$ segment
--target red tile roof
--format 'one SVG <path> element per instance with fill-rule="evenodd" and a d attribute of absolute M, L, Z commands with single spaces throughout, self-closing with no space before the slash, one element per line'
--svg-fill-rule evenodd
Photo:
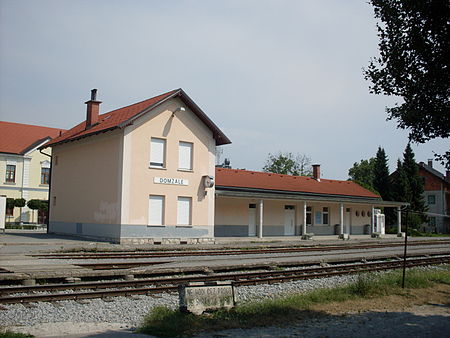
<path fill-rule="evenodd" d="M 231 142 L 193 101 L 186 95 L 182 89 L 177 89 L 134 104 L 99 115 L 99 122 L 95 125 L 87 130 L 85 129 L 86 121 L 84 121 L 72 128 L 62 135 L 49 142 L 45 147 L 51 146 L 62 143 L 76 140 L 85 137 L 108 131 L 115 129 L 124 127 L 132 122 L 146 112 L 150 110 L 169 98 L 179 96 L 186 104 L 213 132 L 217 145 L 231 143 Z"/>
<path fill-rule="evenodd" d="M 220 168 L 216 168 L 216 187 L 220 189 L 220 187 L 229 187 L 279 191 L 299 193 L 315 194 L 336 195 L 356 197 L 373 198 L 380 199 L 380 196 L 375 194 L 355 183 L 351 181 L 345 181 L 324 179 L 320 179 L 320 182 L 310 177 L 285 175 L 270 173 L 243 170 Z"/>
<path fill-rule="evenodd" d="M 65 131 L 64 129 L 52 128 L 40 126 L 15 123 L 0 121 L 0 153 L 23 154 L 29 150 L 43 142 L 49 138 L 54 138 L 60 135 L 60 133 Z"/>

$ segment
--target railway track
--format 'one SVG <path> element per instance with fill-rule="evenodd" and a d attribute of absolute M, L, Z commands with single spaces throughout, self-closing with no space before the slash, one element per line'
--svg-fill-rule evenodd
<path fill-rule="evenodd" d="M 236 249 L 216 250 L 200 250 L 178 251 L 114 251 L 114 252 L 66 253 L 31 254 L 32 257 L 50 259 L 114 259 L 137 258 L 154 258 L 169 257 L 192 256 L 210 256 L 233 255 L 263 254 L 284 253 L 310 252 L 321 251 L 335 251 L 353 249 L 366 249 L 379 248 L 402 247 L 404 243 L 385 243 L 381 244 L 346 245 L 330 246 L 301 247 L 279 248 Z M 422 241 L 418 242 L 409 242 L 408 247 L 418 246 L 450 244 L 450 241 Z"/>
<path fill-rule="evenodd" d="M 244 272 L 228 274 L 215 274 L 203 276 L 190 276 L 180 277 L 143 279 L 128 281 L 112 281 L 88 282 L 69 284 L 58 284 L 10 287 L 0 288 L 0 304 L 28 303 L 33 302 L 88 299 L 97 298 L 108 298 L 120 296 L 147 295 L 166 292 L 174 292 L 178 290 L 178 286 L 191 282 L 206 282 L 222 280 L 232 281 L 235 286 L 277 283 L 305 279 L 317 278 L 384 270 L 397 269 L 403 266 L 403 261 L 392 261 L 388 262 L 371 262 L 321 267 L 259 272 Z M 407 260 L 407 267 L 412 267 L 448 263 L 450 262 L 450 256 L 412 259 Z M 56 291 L 75 291 L 68 293 L 55 292 Z"/>

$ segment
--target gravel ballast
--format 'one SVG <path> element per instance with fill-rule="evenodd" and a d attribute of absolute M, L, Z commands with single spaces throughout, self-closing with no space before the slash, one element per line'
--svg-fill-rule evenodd
<path fill-rule="evenodd" d="M 5 326 L 30 326 L 41 323 L 65 322 L 120 323 L 125 323 L 132 328 L 140 325 L 144 316 L 155 306 L 167 306 L 175 309 L 178 305 L 178 294 L 161 294 L 156 296 L 140 296 L 131 298 L 125 297 L 116 297 L 108 301 L 97 299 L 88 300 L 79 302 L 71 300 L 52 303 L 41 302 L 32 304 L 31 307 L 18 304 L 4 305 L 6 310 L 0 311 L 0 322 Z M 242 286 L 235 289 L 237 302 L 241 303 L 253 300 L 272 298 L 279 295 L 306 291 L 320 287 L 332 287 L 346 284 L 355 280 L 356 276 L 338 276 L 334 277 L 299 281 L 278 284 L 263 284 L 252 286 Z"/>
<path fill-rule="evenodd" d="M 26 305 L 16 304 L 4 305 L 5 310 L 0 310 L 0 325 L 16 329 L 21 326 L 26 333 L 28 328 L 43 326 L 52 327 L 52 323 L 64 323 L 65 335 L 70 331 L 66 323 L 73 323 L 74 331 L 78 332 L 80 324 L 93 327 L 98 326 L 108 327 L 109 322 L 109 329 L 134 329 L 140 325 L 144 317 L 154 306 L 166 306 L 172 308 L 178 308 L 178 294 L 159 294 L 154 296 L 117 297 L 107 301 L 99 299 L 85 300 L 79 302 L 71 300 L 48 303 L 43 302 Z M 303 280 L 278 284 L 263 284 L 251 286 L 241 286 L 235 288 L 237 302 L 242 304 L 249 301 L 273 298 L 287 294 L 305 292 L 313 289 L 320 288 L 343 286 L 356 280 L 358 275 L 347 275 L 319 279 Z M 322 336 L 329 335 L 327 327 L 345 325 L 345 318 L 333 316 L 323 321 L 309 323 L 306 328 L 302 326 L 292 326 L 289 335 L 287 329 L 273 327 L 265 328 L 257 328 L 250 330 L 231 330 L 223 332 L 223 336 L 247 336 L 251 337 L 270 336 L 288 336 L 297 335 L 302 336 L 306 333 L 305 329 L 309 326 L 315 330 L 319 327 L 321 331 L 313 331 Z M 383 321 L 383 315 L 362 315 L 355 315 L 354 319 L 361 323 L 374 319 Z M 439 269 L 439 267 L 423 268 L 424 269 Z M 351 336 L 351 332 L 346 332 Z"/>

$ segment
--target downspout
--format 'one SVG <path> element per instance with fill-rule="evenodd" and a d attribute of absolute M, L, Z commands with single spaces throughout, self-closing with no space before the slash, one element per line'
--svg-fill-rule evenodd
<path fill-rule="evenodd" d="M 52 172 L 53 160 L 52 155 L 47 154 L 41 151 L 44 149 L 39 149 L 39 152 L 44 155 L 49 157 L 50 159 L 50 164 L 49 183 L 48 202 L 48 213 L 46 222 L 47 224 L 47 235 L 49 232 L 49 222 L 50 216 L 51 198 L 51 188 L 52 176 Z"/>

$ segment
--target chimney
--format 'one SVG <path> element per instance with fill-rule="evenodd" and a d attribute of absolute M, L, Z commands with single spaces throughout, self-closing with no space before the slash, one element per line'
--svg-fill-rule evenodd
<path fill-rule="evenodd" d="M 97 89 L 92 89 L 91 92 L 91 98 L 89 101 L 85 102 L 87 104 L 86 123 L 86 130 L 90 128 L 98 122 L 99 114 L 99 106 L 102 102 L 96 100 L 97 93 Z"/>
<path fill-rule="evenodd" d="M 433 159 L 428 159 L 428 165 L 431 169 L 433 166 Z"/>
<path fill-rule="evenodd" d="M 312 165 L 313 169 L 313 178 L 320 182 L 320 164 L 314 164 Z"/>

